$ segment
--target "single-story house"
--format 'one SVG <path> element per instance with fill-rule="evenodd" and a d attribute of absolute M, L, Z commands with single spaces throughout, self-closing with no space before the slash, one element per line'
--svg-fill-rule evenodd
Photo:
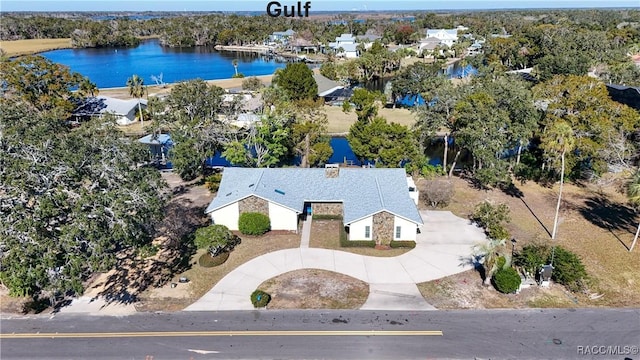
<path fill-rule="evenodd" d="M 327 168 L 225 168 L 219 190 L 217 194 L 205 211 L 214 224 L 222 224 L 233 230 L 238 230 L 238 223 L 241 212 L 260 212 L 270 217 L 272 230 L 297 231 L 299 221 L 309 214 L 328 215 L 341 217 L 349 240 L 373 240 L 377 243 L 388 243 L 392 240 L 414 240 L 423 223 L 416 204 L 409 193 L 418 191 L 408 180 L 405 169 L 358 168 L 341 168 L 336 165 L 327 165 Z"/>
<path fill-rule="evenodd" d="M 313 77 L 317 85 L 318 89 L 318 96 L 323 97 L 337 90 L 345 88 L 344 86 L 338 82 L 330 79 L 318 73 L 314 72 Z"/>
<path fill-rule="evenodd" d="M 128 125 L 134 123 L 139 115 L 138 101 L 140 101 L 140 105 L 143 110 L 147 107 L 147 100 L 143 99 L 136 99 L 124 100 L 103 96 L 99 96 L 97 97 L 89 97 L 82 100 L 77 106 L 71 115 L 77 119 L 98 116 L 102 116 L 108 113 L 113 114 L 116 118 L 116 123 L 119 125 Z"/>
<path fill-rule="evenodd" d="M 420 40 L 418 47 L 418 52 L 426 55 L 427 54 L 432 55 L 435 49 L 442 43 L 440 39 L 432 37 L 431 37 Z"/>

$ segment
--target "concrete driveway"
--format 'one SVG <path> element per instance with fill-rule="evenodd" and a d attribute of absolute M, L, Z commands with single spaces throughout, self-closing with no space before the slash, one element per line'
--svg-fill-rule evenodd
<path fill-rule="evenodd" d="M 286 249 L 262 255 L 242 265 L 227 275 L 200 299 L 185 309 L 186 311 L 245 310 L 253 309 L 249 295 L 263 282 L 271 278 L 290 271 L 311 268 L 339 272 L 366 282 L 370 284 L 370 295 L 361 309 L 374 310 L 427 310 L 435 308 L 426 302 L 418 290 L 416 284 L 448 276 L 473 268 L 472 260 L 473 246 L 487 240 L 482 230 L 465 219 L 460 218 L 447 211 L 420 211 L 424 224 L 422 231 L 417 237 L 415 249 L 394 258 L 363 256 L 341 251 L 312 248 Z"/>

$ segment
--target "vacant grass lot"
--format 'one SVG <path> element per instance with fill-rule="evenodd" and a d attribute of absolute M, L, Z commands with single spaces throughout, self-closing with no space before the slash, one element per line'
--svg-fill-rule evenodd
<path fill-rule="evenodd" d="M 347 133 L 351 125 L 356 122 L 357 117 L 354 111 L 348 113 L 342 112 L 342 107 L 325 105 L 325 110 L 328 120 L 328 132 L 334 134 L 340 134 Z M 408 126 L 412 126 L 415 122 L 415 118 L 410 110 L 402 108 L 383 108 L 379 110 L 379 115 L 387 119 L 388 122 L 393 122 Z"/>
<path fill-rule="evenodd" d="M 32 39 L 8 41 L 0 41 L 0 47 L 5 53 L 9 57 L 32 54 L 51 50 L 71 48 L 71 38 L 61 38 L 59 39 Z"/>
<path fill-rule="evenodd" d="M 559 306 L 569 299 L 574 306 L 600 306 L 633 307 L 640 306 L 640 251 L 628 252 L 627 248 L 631 243 L 640 217 L 626 204 L 624 195 L 617 191 L 618 186 L 613 183 L 605 186 L 565 184 L 556 243 L 579 255 L 592 279 L 588 294 L 569 294 L 549 292 L 531 301 L 528 306 Z M 455 194 L 451 203 L 446 209 L 461 217 L 468 217 L 477 203 L 485 200 L 507 204 L 511 211 L 511 222 L 507 227 L 517 241 L 516 250 L 529 243 L 536 242 L 546 242 L 551 244 L 550 237 L 558 192 L 558 183 L 552 188 L 546 188 L 532 182 L 516 185 L 515 189 L 508 194 L 499 190 L 484 191 L 475 189 L 462 179 L 454 178 Z M 460 289 L 462 298 L 465 291 L 452 280 L 449 292 L 455 296 Z M 475 272 L 477 282 L 482 281 Z M 506 251 L 510 251 L 511 244 L 508 244 Z M 420 181 L 418 186 L 423 186 L 424 181 Z M 593 300 L 598 295 L 604 295 Z M 427 286 L 433 288 L 433 284 Z"/>

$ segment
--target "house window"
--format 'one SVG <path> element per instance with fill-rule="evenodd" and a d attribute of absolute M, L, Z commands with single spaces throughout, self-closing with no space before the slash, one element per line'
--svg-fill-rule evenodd
<path fill-rule="evenodd" d="M 365 226 L 365 237 L 366 239 L 370 238 L 371 234 L 370 235 L 371 230 L 371 227 L 369 226 Z"/>
<path fill-rule="evenodd" d="M 396 226 L 395 235 L 396 239 L 397 239 L 401 238 L 401 226 Z"/>

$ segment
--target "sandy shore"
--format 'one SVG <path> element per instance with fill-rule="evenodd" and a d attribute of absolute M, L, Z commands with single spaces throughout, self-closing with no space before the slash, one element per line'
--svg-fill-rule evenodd
<path fill-rule="evenodd" d="M 206 82 L 211 85 L 215 85 L 225 89 L 242 88 L 242 81 L 247 78 L 226 78 L 228 79 L 207 80 Z M 116 88 L 103 88 L 99 89 L 99 95 L 107 96 L 122 99 L 129 99 L 133 98 L 129 94 L 128 87 L 120 87 Z M 163 86 L 151 85 L 147 86 L 148 95 L 153 96 L 164 95 L 170 93 L 172 88 L 177 84 L 173 83 Z M 273 75 L 264 75 L 260 76 L 255 76 L 259 79 L 267 86 L 271 84 Z"/>

